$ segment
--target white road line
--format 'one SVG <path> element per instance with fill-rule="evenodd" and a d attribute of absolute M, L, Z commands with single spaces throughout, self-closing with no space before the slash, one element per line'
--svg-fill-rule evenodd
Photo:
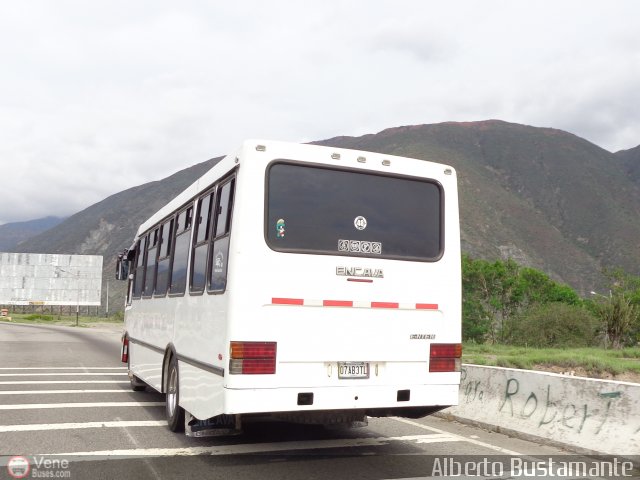
<path fill-rule="evenodd" d="M 127 389 L 106 389 L 78 390 L 71 389 L 69 390 L 28 390 L 6 391 L 0 391 L 0 395 L 20 395 L 43 394 L 65 394 L 88 393 L 131 393 L 131 390 Z"/>
<path fill-rule="evenodd" d="M 94 460 L 98 457 L 154 457 L 177 456 L 214 455 L 229 455 L 273 452 L 338 448 L 382 446 L 395 442 L 412 442 L 419 443 L 446 442 L 454 442 L 461 441 L 462 437 L 458 438 L 454 435 L 417 435 L 411 436 L 322 440 L 314 441 L 299 441 L 268 443 L 223 445 L 200 447 L 131 449 L 56 453 L 50 454 L 44 453 L 39 455 L 45 456 L 66 457 L 69 461 L 80 460 Z M 75 457 L 93 457 L 84 459 Z"/>
<path fill-rule="evenodd" d="M 91 403 L 63 403 L 41 404 L 24 404 L 0 405 L 0 410 L 20 410 L 43 409 L 76 408 L 93 408 L 116 407 L 155 407 L 164 406 L 166 402 L 95 402 Z"/>
<path fill-rule="evenodd" d="M 146 458 L 142 460 L 146 466 L 150 471 L 155 479 L 158 480 L 162 478 L 162 477 L 154 466 L 150 458 Z M 140 443 L 132 433 L 126 427 L 122 429 L 124 433 L 135 446 L 136 448 L 140 448 Z M 118 417 L 116 417 L 117 422 L 122 420 Z"/>
<path fill-rule="evenodd" d="M 516 455 L 520 456 L 524 454 L 494 445 L 451 433 L 410 420 L 398 417 L 389 417 L 390 419 L 417 427 L 426 430 L 438 433 L 450 435 L 457 438 L 461 441 L 488 448 L 506 455 Z"/>
<path fill-rule="evenodd" d="M 20 385 L 61 384 L 129 384 L 129 381 L 107 380 L 76 380 L 78 381 L 70 380 L 62 380 L 58 381 L 4 381 L 0 382 L 0 385 Z"/>
<path fill-rule="evenodd" d="M 0 433 L 11 432 L 43 431 L 60 430 L 85 429 L 94 428 L 118 428 L 139 427 L 162 426 L 166 426 L 166 420 L 159 421 L 153 420 L 147 421 L 122 421 L 100 422 L 69 423 L 49 424 L 36 424 L 0 426 Z"/>
<path fill-rule="evenodd" d="M 81 367 L 74 366 L 70 367 L 0 367 L 0 370 L 73 370 L 120 370 L 128 368 L 126 367 Z"/>
<path fill-rule="evenodd" d="M 93 373 L 91 372 L 61 372 L 59 373 L 9 373 L 11 374 L 4 373 L 0 373 L 0 377 L 17 377 L 40 376 L 102 376 L 129 375 L 125 372 L 106 372 L 108 373 L 100 372 Z"/>

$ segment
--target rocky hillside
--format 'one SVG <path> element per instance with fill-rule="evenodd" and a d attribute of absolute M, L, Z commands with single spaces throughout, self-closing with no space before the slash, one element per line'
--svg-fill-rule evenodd
<path fill-rule="evenodd" d="M 633 181 L 640 184 L 640 146 L 631 149 L 619 151 L 615 154 L 623 163 L 626 171 Z"/>
<path fill-rule="evenodd" d="M 499 121 L 467 122 L 392 128 L 373 135 L 329 139 L 318 143 L 349 148 L 364 149 L 449 163 L 457 169 L 460 181 L 461 213 L 463 250 L 476 257 L 490 258 L 511 257 L 520 262 L 544 270 L 556 279 L 569 284 L 584 293 L 594 289 L 602 280 L 600 274 L 603 266 L 620 266 L 632 272 L 640 270 L 640 252 L 635 243 L 640 231 L 640 185 L 628 174 L 628 164 L 619 157 L 581 138 L 561 130 L 533 127 Z"/>

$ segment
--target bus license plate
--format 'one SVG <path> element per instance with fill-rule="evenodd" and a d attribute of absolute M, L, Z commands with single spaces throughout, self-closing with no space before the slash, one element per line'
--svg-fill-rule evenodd
<path fill-rule="evenodd" d="M 338 362 L 338 377 L 342 379 L 348 379 L 369 378 L 369 364 L 365 362 Z"/>

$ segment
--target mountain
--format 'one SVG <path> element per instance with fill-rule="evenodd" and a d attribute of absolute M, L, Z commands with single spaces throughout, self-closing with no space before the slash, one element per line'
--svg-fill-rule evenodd
<path fill-rule="evenodd" d="M 557 129 L 533 127 L 494 120 L 469 123 L 450 123 L 392 128 L 373 135 L 358 137 L 339 137 L 316 143 L 349 148 L 364 149 L 449 163 L 457 169 L 459 177 L 463 250 L 477 257 L 489 258 L 510 257 L 520 262 L 543 270 L 556 279 L 569 284 L 583 293 L 596 289 L 602 282 L 601 271 L 604 266 L 620 266 L 633 273 L 640 267 L 640 253 L 635 246 L 640 230 L 640 188 L 627 173 L 627 165 L 617 156 L 575 135 Z"/>
<path fill-rule="evenodd" d="M 160 181 L 150 182 L 113 195 L 70 217 L 64 222 L 45 232 L 20 244 L 14 251 L 29 253 L 59 253 L 97 255 L 103 255 L 103 305 L 105 305 L 107 282 L 109 282 L 109 303 L 112 311 L 124 305 L 125 284 L 114 279 L 117 254 L 131 245 L 134 236 L 140 224 L 186 188 L 219 161 L 223 157 L 218 157 L 195 165 L 180 171 Z"/>
<path fill-rule="evenodd" d="M 61 223 L 65 219 L 56 217 L 49 216 L 44 218 L 29 221 L 8 223 L 0 225 L 0 251 L 5 252 L 11 252 L 15 250 L 18 244 L 47 230 Z"/>
<path fill-rule="evenodd" d="M 622 150 L 615 153 L 618 158 L 621 159 L 625 167 L 625 169 L 628 174 L 636 183 L 640 183 L 640 146 L 627 150 Z"/>
<path fill-rule="evenodd" d="M 398 127 L 359 137 L 340 137 L 314 142 L 321 145 L 358 149 L 418 158 L 452 165 L 458 171 L 463 250 L 476 258 L 512 258 L 520 263 L 543 270 L 557 280 L 569 284 L 583 294 L 603 287 L 602 267 L 619 266 L 632 273 L 640 270 L 640 252 L 635 246 L 640 234 L 640 184 L 630 172 L 630 165 L 640 165 L 630 154 L 612 153 L 568 132 L 550 128 L 540 128 L 494 120 L 480 122 L 435 124 Z M 53 229 L 20 245 L 19 251 L 33 252 L 105 254 L 105 280 L 110 278 L 110 304 L 122 305 L 123 283 L 112 281 L 116 254 L 129 245 L 139 224 L 213 165 L 219 159 L 212 159 L 179 172 L 163 180 L 146 184 L 114 195 L 71 217 Z"/>

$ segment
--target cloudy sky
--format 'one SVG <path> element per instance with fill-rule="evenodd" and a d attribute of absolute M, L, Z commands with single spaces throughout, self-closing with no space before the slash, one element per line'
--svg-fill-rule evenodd
<path fill-rule="evenodd" d="M 186 0 L 177 1 L 147 0 L 0 0 L 0 223 L 27 220 L 50 215 L 67 216 L 124 189 L 164 177 L 193 164 L 234 150 L 242 139 L 255 137 L 300 142 L 345 135 L 362 135 L 401 125 L 493 119 L 567 130 L 613 152 L 640 145 L 640 2 L 635 0 L 394 0 L 248 0 L 244 1 Z"/>

